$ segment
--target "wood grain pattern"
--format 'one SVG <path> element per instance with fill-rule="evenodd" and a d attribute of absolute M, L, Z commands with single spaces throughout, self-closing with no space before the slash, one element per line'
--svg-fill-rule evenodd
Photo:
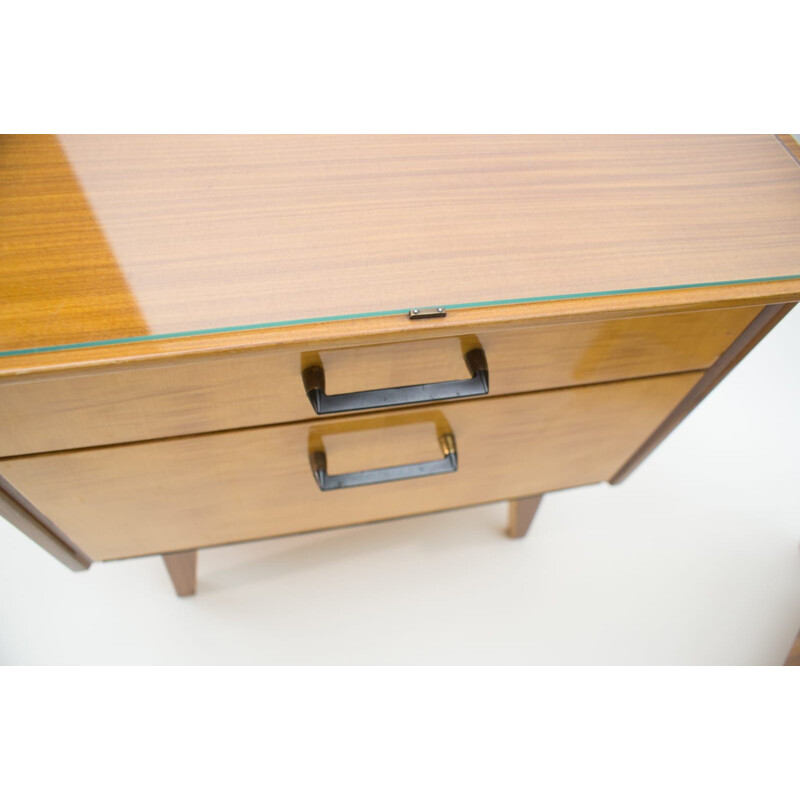
<path fill-rule="evenodd" d="M 60 139 L 92 213 L 88 222 L 83 209 L 71 219 L 70 264 L 54 270 L 27 248 L 28 241 L 47 252 L 63 249 L 64 222 L 51 207 L 27 216 L 10 207 L 18 247 L 0 265 L 0 274 L 23 276 L 10 284 L 8 313 L 15 323 L 0 329 L 3 350 L 96 340 L 127 327 L 125 313 L 114 323 L 94 309 L 102 280 L 124 278 L 139 316 L 129 331 L 160 335 L 234 325 L 405 308 L 418 305 L 470 303 L 581 292 L 610 292 L 711 281 L 744 281 L 796 274 L 800 244 L 800 175 L 775 137 L 567 137 L 527 136 L 313 137 L 64 137 Z M 8 149 L 22 149 L 32 165 L 22 178 L 45 184 L 63 180 L 55 163 L 39 157 L 41 139 L 11 139 Z M 87 299 L 83 307 L 31 290 L 49 280 L 53 286 L 68 284 Z M 383 318 L 354 326 L 340 326 L 336 335 L 383 332 Z M 89 265 L 82 256 L 94 252 L 98 222 L 110 250 Z M 0 173 L 0 184 L 11 185 L 21 204 L 28 200 L 14 170 Z M 263 331 L 225 338 L 228 345 L 283 336 Z M 90 357 L 78 352 L 71 359 L 114 358 L 129 351 L 112 348 Z M 8 367 L 19 370 L 42 362 L 35 354 Z M 194 345 L 174 342 L 156 348 L 172 354 Z"/>
<path fill-rule="evenodd" d="M 407 315 L 306 324 L 275 328 L 156 340 L 0 357 L 0 379 L 34 375 L 56 374 L 77 370 L 145 363 L 153 364 L 210 354 L 225 355 L 237 352 L 266 351 L 274 348 L 295 347 L 313 350 L 375 345 L 435 338 L 479 334 L 516 327 L 600 321 L 672 313 L 794 302 L 800 300 L 800 279 L 786 280 L 619 295 L 451 310 L 446 318 L 409 322 Z"/>
<path fill-rule="evenodd" d="M 0 478 L 0 515 L 43 549 L 73 571 L 85 570 L 90 566 L 91 560 L 68 540 L 65 535 L 27 503 Z"/>
<path fill-rule="evenodd" d="M 509 502 L 509 520 L 508 537 L 514 539 L 523 538 L 528 532 L 543 498 L 543 495 L 535 495 L 529 497 L 514 499 Z"/>
<path fill-rule="evenodd" d="M 163 559 L 177 595 L 181 597 L 195 595 L 197 582 L 196 576 L 197 562 L 197 550 L 163 555 Z"/>
<path fill-rule="evenodd" d="M 0 258 L 0 350 L 6 350 L 8 343 L 81 340 L 89 326 L 105 339 L 146 335 L 148 330 L 135 299 L 61 146 L 55 136 L 21 136 L 0 135 L 0 226 L 2 233 Z"/>
<path fill-rule="evenodd" d="M 167 361 L 154 364 L 102 368 L 0 380 L 0 457 L 151 439 L 301 420 L 315 417 L 301 381 L 301 370 L 313 359 L 325 368 L 327 390 L 334 394 L 468 377 L 462 353 L 479 345 L 485 350 L 490 368 L 490 393 L 501 395 L 708 368 L 756 315 L 761 307 L 727 309 L 563 325 L 528 326 L 471 335 L 371 346 L 312 351 L 290 347 Z"/>
<path fill-rule="evenodd" d="M 192 549 L 225 543 L 359 523 L 532 494 L 608 479 L 700 378 L 702 372 L 457 403 L 310 423 L 300 423 L 137 444 L 8 459 L 0 463 L 3 476 L 69 533 L 93 558 L 101 560 Z M 320 493 L 312 476 L 309 461 L 310 441 L 319 436 L 326 448 L 338 448 L 337 466 L 375 467 L 376 450 L 365 446 L 362 436 L 348 440 L 344 433 L 357 431 L 360 422 L 368 429 L 409 426 L 412 447 L 428 431 L 435 440 L 436 424 L 446 424 L 455 436 L 459 462 L 457 473 L 386 484 Z"/>
<path fill-rule="evenodd" d="M 629 460 L 611 480 L 611 484 L 618 484 L 625 480 L 691 412 L 758 343 L 796 304 L 767 305 L 713 365 L 680 403 L 638 449 Z"/>

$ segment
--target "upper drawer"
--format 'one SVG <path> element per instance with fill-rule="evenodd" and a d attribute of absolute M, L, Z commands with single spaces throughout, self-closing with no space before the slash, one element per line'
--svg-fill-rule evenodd
<path fill-rule="evenodd" d="M 313 365 L 323 371 L 327 395 L 345 395 L 402 386 L 437 385 L 431 398 L 440 401 L 456 393 L 453 383 L 470 378 L 464 354 L 482 348 L 488 369 L 488 394 L 502 395 L 708 368 L 760 311 L 759 306 L 567 324 L 553 324 L 489 331 L 484 333 L 324 351 L 276 348 L 184 358 L 155 363 L 88 370 L 59 375 L 21 377 L 0 381 L 0 457 L 127 442 L 300 420 L 316 417 L 303 382 L 303 371 Z M 366 407 L 376 408 L 402 398 L 368 395 Z M 427 396 L 422 388 L 410 396 L 412 400 Z"/>

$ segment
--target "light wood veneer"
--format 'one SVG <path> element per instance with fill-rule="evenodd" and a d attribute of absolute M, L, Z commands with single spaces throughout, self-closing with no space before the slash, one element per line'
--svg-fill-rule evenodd
<path fill-rule="evenodd" d="M 385 318 L 363 319 L 363 314 L 429 305 L 485 304 L 492 301 L 596 293 L 609 294 L 703 283 L 737 283 L 798 275 L 800 177 L 791 154 L 771 135 L 748 136 L 542 136 L 4 137 L 0 142 L 0 216 L 4 225 L 4 246 L 0 253 L 0 294 L 9 299 L 0 312 L 0 351 L 163 334 L 345 315 L 361 317 L 354 329 L 346 319 L 338 334 L 386 331 Z M 173 353 L 192 346 L 175 339 L 159 351 Z M 41 362 L 36 353 L 15 363 L 14 369 Z M 716 297 L 730 299 L 736 289 L 717 286 Z M 108 348 L 95 358 L 116 358 Z M 275 340 L 262 330 L 258 341 Z"/>
<path fill-rule="evenodd" d="M 103 137 L 0 136 L 0 513 L 74 570 L 98 560 L 162 553 L 179 595 L 195 591 L 197 548 L 512 498 L 510 534 L 522 536 L 544 492 L 603 480 L 622 481 L 800 298 L 800 149 L 792 137 L 756 136 L 586 137 L 487 136 Z M 487 354 L 490 397 L 317 418 L 300 376 L 308 365 L 322 365 L 330 395 L 467 378 L 463 354 L 478 346 Z M 459 470 L 450 474 L 322 492 L 314 479 L 308 454 L 324 450 L 330 475 L 441 459 L 444 435 L 455 437 Z M 431 304 L 448 307 L 444 318 L 410 321 L 406 310 Z"/>
<path fill-rule="evenodd" d="M 489 366 L 491 395 L 502 395 L 708 368 L 760 311 L 760 306 L 559 325 L 535 325 L 490 331 L 481 334 L 326 350 L 303 350 L 292 347 L 184 359 L 122 367 L 109 367 L 0 379 L 0 457 L 60 450 L 302 420 L 315 416 L 300 379 L 303 367 L 316 362 L 324 367 L 328 392 L 334 394 L 457 379 L 469 376 L 462 354 L 476 346 L 484 348 Z"/>
<path fill-rule="evenodd" d="M 609 479 L 703 374 L 684 374 L 435 406 L 309 423 L 300 423 L 135 444 L 8 459 L 2 463 L 3 475 L 58 524 L 96 561 L 192 548 L 358 523 L 540 493 Z M 311 473 L 308 454 L 313 441 L 322 438 L 332 472 L 344 472 L 436 458 L 437 431 L 445 427 L 454 433 L 458 455 L 457 473 L 320 493 Z"/>

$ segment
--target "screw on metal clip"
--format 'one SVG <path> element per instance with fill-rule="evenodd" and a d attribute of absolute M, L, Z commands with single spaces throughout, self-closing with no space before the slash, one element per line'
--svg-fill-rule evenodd
<path fill-rule="evenodd" d="M 435 318 L 440 317 L 446 317 L 446 309 L 440 306 L 439 307 L 421 308 L 414 308 L 408 311 L 408 315 L 410 320 Z"/>

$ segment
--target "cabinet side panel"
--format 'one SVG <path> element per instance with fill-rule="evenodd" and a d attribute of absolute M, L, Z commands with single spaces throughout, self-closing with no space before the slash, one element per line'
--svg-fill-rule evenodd
<path fill-rule="evenodd" d="M 68 541 L 65 536 L 27 504 L 4 480 L 0 477 L 0 515 L 33 541 L 73 571 L 80 571 L 88 568 L 92 560 Z"/>
<path fill-rule="evenodd" d="M 720 357 L 688 394 L 612 479 L 609 483 L 618 484 L 625 480 L 724 378 L 797 303 L 766 306 L 753 321 Z"/>

